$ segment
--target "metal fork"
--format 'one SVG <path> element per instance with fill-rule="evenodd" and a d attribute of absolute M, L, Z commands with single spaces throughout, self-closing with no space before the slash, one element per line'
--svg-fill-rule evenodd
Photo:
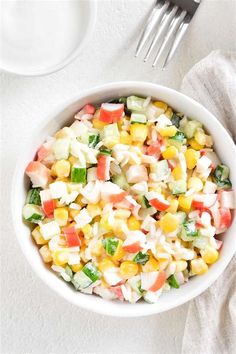
<path fill-rule="evenodd" d="M 148 19 L 146 26 L 143 31 L 136 50 L 135 57 L 137 57 L 141 52 L 145 45 L 149 43 L 149 47 L 143 61 L 146 62 L 154 51 L 156 48 L 156 54 L 152 66 L 155 67 L 160 57 L 165 55 L 162 68 L 165 68 L 173 57 L 188 27 L 190 22 L 196 11 L 201 1 L 202 0 L 157 0 L 153 9 Z"/>

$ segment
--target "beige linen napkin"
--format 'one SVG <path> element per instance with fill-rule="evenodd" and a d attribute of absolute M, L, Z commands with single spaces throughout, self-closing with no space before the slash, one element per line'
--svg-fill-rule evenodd
<path fill-rule="evenodd" d="M 231 354 L 236 353 L 236 255 L 224 272 L 216 282 L 200 296 L 190 302 L 186 322 L 182 346 L 182 354 Z M 228 129 L 235 141 L 236 137 L 236 53 L 229 52 L 223 53 L 219 51 L 215 51 L 194 66 L 185 77 L 182 84 L 181 91 L 201 103 L 218 118 L 223 125 Z"/>

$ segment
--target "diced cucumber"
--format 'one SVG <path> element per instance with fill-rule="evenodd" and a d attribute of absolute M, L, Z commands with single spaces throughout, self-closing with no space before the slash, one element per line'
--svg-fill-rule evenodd
<path fill-rule="evenodd" d="M 182 144 L 185 138 L 186 138 L 183 132 L 179 131 L 178 130 L 174 136 L 169 139 L 171 140 L 180 141 Z"/>
<path fill-rule="evenodd" d="M 44 219 L 44 215 L 40 207 L 36 205 L 30 204 L 26 204 L 23 208 L 23 215 L 24 219 L 30 222 L 34 223 L 38 223 L 39 221 Z"/>
<path fill-rule="evenodd" d="M 108 155 L 106 156 L 111 156 L 112 152 L 112 150 L 104 148 L 102 148 L 99 150 L 99 154 Z"/>
<path fill-rule="evenodd" d="M 93 148 L 98 144 L 99 140 L 99 134 L 91 134 L 93 135 L 89 135 L 88 144 L 88 146 Z"/>
<path fill-rule="evenodd" d="M 70 267 L 67 265 L 64 270 L 61 274 L 62 278 L 66 281 L 69 282 L 71 281 L 73 277 L 73 273 Z"/>
<path fill-rule="evenodd" d="M 142 253 L 141 251 L 137 253 L 133 260 L 134 262 L 138 264 L 145 265 L 149 259 L 149 255 L 145 253 Z"/>
<path fill-rule="evenodd" d="M 170 286 L 174 288 L 178 289 L 180 286 L 177 280 L 174 275 L 171 275 L 167 280 Z"/>
<path fill-rule="evenodd" d="M 178 140 L 175 140 L 170 138 L 168 139 L 167 140 L 167 141 L 170 146 L 174 146 L 175 147 L 179 150 L 180 150 L 183 144 L 182 145 L 182 141 Z"/>
<path fill-rule="evenodd" d="M 198 121 L 194 120 L 190 120 L 190 122 L 189 120 L 185 126 L 184 125 L 183 131 L 188 139 L 192 138 L 194 135 L 197 129 L 198 128 L 202 126 L 202 124 Z"/>
<path fill-rule="evenodd" d="M 151 164 L 150 167 L 151 172 L 154 173 L 157 181 L 161 181 L 169 177 L 170 173 L 170 171 L 167 160 L 161 160 L 154 164 Z"/>
<path fill-rule="evenodd" d="M 115 137 L 119 137 L 120 134 L 119 131 L 117 124 L 118 123 L 112 123 L 114 124 L 109 124 L 104 127 L 103 130 L 103 136 L 104 140 L 106 138 Z"/>
<path fill-rule="evenodd" d="M 139 196 L 137 202 L 138 200 L 139 204 L 143 207 L 141 208 L 150 208 L 151 206 L 149 203 L 147 198 L 143 195 L 141 196 Z"/>
<path fill-rule="evenodd" d="M 78 183 L 86 183 L 87 179 L 87 171 L 85 167 L 81 167 L 77 165 L 73 165 L 71 171 L 71 182 Z"/>
<path fill-rule="evenodd" d="M 90 278 L 92 282 L 95 282 L 96 280 L 100 279 L 100 273 L 97 268 L 92 262 L 88 262 L 83 268 L 82 271 L 86 276 Z"/>
<path fill-rule="evenodd" d="M 183 224 L 185 222 L 186 218 L 186 213 L 181 211 L 178 211 L 178 212 L 174 214 L 174 215 L 178 217 L 179 221 L 179 224 Z"/>
<path fill-rule="evenodd" d="M 121 189 L 125 190 L 129 189 L 129 185 L 126 178 L 124 174 L 122 173 L 123 174 L 113 176 L 112 178 L 112 182 L 118 185 Z"/>
<path fill-rule="evenodd" d="M 179 128 L 181 117 L 179 116 L 175 113 L 174 112 L 171 118 L 171 121 L 173 125 L 174 125 L 178 128 Z"/>
<path fill-rule="evenodd" d="M 132 113 L 131 116 L 130 123 L 132 124 L 137 123 L 141 124 L 145 124 L 147 123 L 147 119 L 145 115 L 140 113 Z"/>
<path fill-rule="evenodd" d="M 70 145 L 70 139 L 64 138 L 60 138 L 62 139 L 56 139 L 53 145 L 53 151 L 55 156 L 57 160 L 64 159 L 68 159 L 69 155 Z"/>
<path fill-rule="evenodd" d="M 229 176 L 229 167 L 225 165 L 221 164 L 223 165 L 218 165 L 215 169 L 213 174 L 215 179 L 218 180 L 222 181 L 223 180 L 227 179 Z"/>
<path fill-rule="evenodd" d="M 144 98 L 139 97 L 135 96 L 129 96 L 127 99 L 127 108 L 132 111 L 139 112 L 143 112 L 145 110 L 144 103 L 146 99 Z"/>
<path fill-rule="evenodd" d="M 71 281 L 74 286 L 76 290 L 81 290 L 86 288 L 92 284 L 94 282 L 82 271 L 78 271 L 80 272 L 75 273 Z"/>
<path fill-rule="evenodd" d="M 230 189 L 232 188 L 232 184 L 229 178 L 227 178 L 222 181 L 218 180 L 217 182 L 215 179 L 215 181 L 217 185 L 217 189 Z"/>
<path fill-rule="evenodd" d="M 185 193 L 187 189 L 187 185 L 185 180 L 176 180 L 178 181 L 174 181 L 169 184 L 169 186 L 172 192 L 172 194 L 176 195 L 177 194 L 181 194 Z"/>
<path fill-rule="evenodd" d="M 41 206 L 39 205 L 41 205 L 40 190 L 42 189 L 38 188 L 32 188 L 34 189 L 30 189 L 28 192 L 26 200 L 26 204 L 32 204 Z"/>
<path fill-rule="evenodd" d="M 183 223 L 182 231 L 181 232 L 181 236 L 180 236 L 183 241 L 194 241 L 197 236 L 198 238 L 198 230 L 196 228 L 195 221 L 191 220 L 192 221 L 187 221 Z"/>
<path fill-rule="evenodd" d="M 201 249 L 205 249 L 209 244 L 209 237 L 205 237 L 200 235 L 200 236 L 195 238 L 193 242 L 193 246 L 198 248 Z"/>
<path fill-rule="evenodd" d="M 127 283 L 131 286 L 132 290 L 133 290 L 140 295 L 142 295 L 143 291 L 141 288 L 141 282 L 140 275 L 136 275 L 136 276 L 131 277 L 133 278 L 128 279 Z"/>
<path fill-rule="evenodd" d="M 110 238 L 106 238 L 102 240 L 102 243 L 105 250 L 107 254 L 113 256 L 115 254 L 119 241 L 117 238 L 113 237 L 108 237 Z"/>

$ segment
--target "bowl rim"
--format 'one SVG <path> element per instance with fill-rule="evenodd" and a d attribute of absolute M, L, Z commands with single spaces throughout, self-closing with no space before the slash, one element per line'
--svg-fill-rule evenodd
<path fill-rule="evenodd" d="M 132 304 L 127 305 L 123 304 L 124 310 L 121 311 L 120 307 L 113 306 L 112 313 L 109 306 L 95 307 L 95 302 L 93 305 L 93 301 L 81 301 L 79 304 L 71 294 L 65 294 L 57 289 L 50 281 L 50 279 L 44 277 L 44 271 L 38 268 L 32 263 L 28 254 L 20 241 L 19 232 L 20 234 L 20 228 L 15 221 L 14 213 L 16 208 L 15 203 L 17 187 L 17 183 L 19 179 L 19 174 L 18 165 L 20 165 L 20 161 L 24 154 L 25 148 L 30 143 L 26 141 L 22 146 L 15 168 L 12 180 L 11 189 L 11 212 L 15 234 L 21 249 L 31 267 L 37 275 L 46 284 L 59 295 L 71 303 L 81 308 L 104 315 L 120 317 L 134 317 L 154 315 L 177 307 L 191 300 L 203 292 L 212 285 L 215 280 L 221 275 L 231 260 L 236 250 L 236 242 L 227 255 L 228 256 L 221 260 L 221 267 L 216 268 L 213 272 L 207 272 L 208 276 L 203 283 L 201 287 L 192 287 L 190 292 L 182 296 L 177 303 L 169 303 L 164 305 L 161 309 L 157 309 L 151 305 L 150 305 L 144 309 L 140 307 L 134 311 L 131 310 L 127 311 L 127 306 L 132 306 Z M 225 128 L 221 124 L 215 116 L 199 103 L 186 95 L 175 90 L 162 85 L 141 81 L 120 81 L 103 84 L 83 91 L 60 104 L 57 109 L 50 113 L 47 118 L 43 120 L 43 124 L 39 123 L 32 129 L 35 132 L 42 130 L 59 114 L 64 110 L 77 101 L 87 97 L 88 96 L 108 91 L 110 89 L 123 89 L 128 86 L 136 87 L 145 92 L 145 87 L 154 89 L 157 93 L 159 89 L 166 93 L 188 101 L 192 107 L 200 109 L 202 113 L 210 116 L 213 123 L 222 130 L 223 135 L 228 139 L 229 144 L 231 144 L 232 150 L 235 150 L 235 145 L 231 137 Z"/>
<path fill-rule="evenodd" d="M 86 0 L 87 4 L 88 2 L 89 14 L 86 29 L 80 43 L 76 46 L 75 50 L 73 50 L 69 56 L 55 65 L 41 69 L 37 70 L 15 70 L 13 66 L 9 66 L 0 64 L 0 70 L 3 72 L 16 75 L 27 77 L 34 77 L 34 76 L 38 77 L 43 76 L 54 73 L 62 69 L 71 63 L 77 57 L 87 41 L 89 40 L 94 30 L 96 22 L 97 14 L 97 2 L 93 0 Z"/>

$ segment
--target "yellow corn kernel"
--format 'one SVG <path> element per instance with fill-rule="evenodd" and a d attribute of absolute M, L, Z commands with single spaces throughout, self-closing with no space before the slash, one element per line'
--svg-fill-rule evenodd
<path fill-rule="evenodd" d="M 203 188 L 203 183 L 201 179 L 197 177 L 190 177 L 188 180 L 187 187 L 188 185 L 188 189 L 192 189 L 196 192 L 198 192 L 202 190 Z"/>
<path fill-rule="evenodd" d="M 76 218 L 74 217 L 77 216 L 79 214 L 80 210 L 70 209 L 69 210 L 69 217 L 72 219 Z"/>
<path fill-rule="evenodd" d="M 201 275 L 207 272 L 208 271 L 208 267 L 204 260 L 202 258 L 199 258 L 191 260 L 191 269 L 192 273 L 197 275 Z"/>
<path fill-rule="evenodd" d="M 119 219 L 126 219 L 130 217 L 130 213 L 131 213 L 129 210 L 125 209 L 119 209 L 115 211 L 115 217 Z"/>
<path fill-rule="evenodd" d="M 213 140 L 211 136 L 209 135 L 205 135 L 205 140 L 206 138 L 205 145 L 208 147 L 212 147 L 213 143 Z"/>
<path fill-rule="evenodd" d="M 98 202 L 100 208 L 103 209 L 105 207 L 106 203 L 104 200 L 100 200 L 99 204 Z"/>
<path fill-rule="evenodd" d="M 131 124 L 130 128 L 130 132 L 132 139 L 132 141 L 137 142 L 144 142 L 146 140 L 148 133 L 148 127 L 146 125 L 142 124 L 134 123 L 136 124 Z"/>
<path fill-rule="evenodd" d="M 187 196 L 180 195 L 178 199 L 179 203 L 179 207 L 180 207 L 185 211 L 189 211 L 191 208 L 191 206 L 193 198 L 192 196 L 185 197 Z"/>
<path fill-rule="evenodd" d="M 183 173 L 182 169 L 180 164 L 179 164 L 172 170 L 172 174 L 175 180 L 177 180 L 182 179 Z"/>
<path fill-rule="evenodd" d="M 75 202 L 81 206 L 82 207 L 86 205 L 86 204 L 81 201 L 85 198 L 81 195 L 80 195 L 76 198 Z"/>
<path fill-rule="evenodd" d="M 87 210 L 89 214 L 92 218 L 96 217 L 97 215 L 101 215 L 101 211 L 102 211 L 99 205 L 100 204 L 88 204 L 87 206 Z"/>
<path fill-rule="evenodd" d="M 173 124 L 172 126 L 168 126 L 161 128 L 160 128 L 159 132 L 162 137 L 171 137 L 175 135 L 177 131 L 177 129 Z"/>
<path fill-rule="evenodd" d="M 164 112 L 167 110 L 168 106 L 165 102 L 160 101 L 156 101 L 152 103 L 157 107 L 161 109 L 163 109 Z"/>
<path fill-rule="evenodd" d="M 107 138 L 103 139 L 103 142 L 104 146 L 108 148 L 108 149 L 112 149 L 114 146 L 120 142 L 120 138 L 116 136 L 108 136 L 110 137 L 105 137 Z"/>
<path fill-rule="evenodd" d="M 199 152 L 193 149 L 189 148 L 188 148 L 185 153 L 185 157 L 187 166 L 188 169 L 192 169 L 195 168 L 195 167 L 200 156 Z"/>
<path fill-rule="evenodd" d="M 120 134 L 120 143 L 123 144 L 131 145 L 132 141 L 132 139 L 130 135 L 127 131 L 122 131 Z"/>
<path fill-rule="evenodd" d="M 122 247 L 123 241 L 121 240 L 119 240 L 118 245 L 114 254 L 111 258 L 115 261 L 119 261 L 124 257 L 125 253 L 125 252 Z"/>
<path fill-rule="evenodd" d="M 83 267 L 83 264 L 81 263 L 77 264 L 75 264 L 70 266 L 73 272 L 75 272 L 75 273 L 80 271 Z"/>
<path fill-rule="evenodd" d="M 83 233 L 85 238 L 88 239 L 92 238 L 93 234 L 92 233 L 92 226 L 89 224 L 86 225 L 81 229 Z"/>
<path fill-rule="evenodd" d="M 210 246 L 209 246 L 205 249 L 200 251 L 200 253 L 203 259 L 207 264 L 211 264 L 215 263 L 218 259 L 219 258 L 219 254 L 217 250 Z"/>
<path fill-rule="evenodd" d="M 53 263 L 56 265 L 60 266 L 65 265 L 68 261 L 68 252 L 63 250 L 56 250 L 53 254 Z"/>
<path fill-rule="evenodd" d="M 194 138 L 190 139 L 188 141 L 189 144 L 193 149 L 198 151 L 204 148 L 204 146 L 199 144 Z"/>
<path fill-rule="evenodd" d="M 181 272 L 185 270 L 186 268 L 187 270 L 187 262 L 184 260 L 180 260 L 178 261 L 174 261 L 174 262 L 176 266 L 176 272 Z"/>
<path fill-rule="evenodd" d="M 206 141 L 206 137 L 204 132 L 201 128 L 197 130 L 194 136 L 194 138 L 198 144 L 203 145 L 205 145 Z"/>
<path fill-rule="evenodd" d="M 100 240 L 93 246 L 91 251 L 92 255 L 97 256 L 95 257 L 101 256 L 104 250 L 104 248 L 101 241 Z"/>
<path fill-rule="evenodd" d="M 108 215 L 103 215 L 101 218 L 100 223 L 101 227 L 102 227 L 108 231 L 112 231 L 112 225 L 109 224 L 108 219 Z"/>
<path fill-rule="evenodd" d="M 114 267 L 115 267 L 115 265 L 112 261 L 112 260 L 108 258 L 104 258 L 99 264 L 98 262 L 98 269 L 103 272 L 104 271 L 107 269 Z"/>
<path fill-rule="evenodd" d="M 169 106 L 165 112 L 165 116 L 166 116 L 170 119 L 171 118 L 173 114 L 173 111 Z"/>
<path fill-rule="evenodd" d="M 45 240 L 42 235 L 40 231 L 40 227 L 38 226 L 32 231 L 31 235 L 32 233 L 32 236 L 34 239 L 37 245 L 43 245 L 48 243 L 48 240 Z"/>
<path fill-rule="evenodd" d="M 65 226 L 67 223 L 69 214 L 68 216 L 68 209 L 64 207 L 60 207 L 62 208 L 56 208 L 54 211 L 54 219 L 58 222 L 59 226 Z"/>
<path fill-rule="evenodd" d="M 177 212 L 178 207 L 179 203 L 177 199 L 173 199 L 170 201 L 170 205 L 168 209 L 166 209 L 166 212 L 173 213 Z"/>
<path fill-rule="evenodd" d="M 79 162 L 78 158 L 74 157 L 75 156 L 70 156 L 68 160 L 69 161 L 71 165 L 77 164 Z"/>
<path fill-rule="evenodd" d="M 179 224 L 179 219 L 175 216 L 170 213 L 166 213 L 165 215 L 161 217 L 160 222 L 160 226 L 163 231 L 167 233 L 172 232 L 176 230 Z"/>
<path fill-rule="evenodd" d="M 100 121 L 98 118 L 95 118 L 92 120 L 93 126 L 95 129 L 102 130 L 108 123 Z"/>
<path fill-rule="evenodd" d="M 57 177 L 63 178 L 64 177 L 68 177 L 70 174 L 70 162 L 66 160 L 58 160 L 54 165 L 55 172 Z"/>
<path fill-rule="evenodd" d="M 131 216 L 130 216 L 127 222 L 128 228 L 131 230 L 138 230 L 140 229 L 140 225 L 141 225 L 139 220 L 137 220 L 133 215 Z"/>
<path fill-rule="evenodd" d="M 145 265 L 142 265 L 142 271 L 146 273 L 146 272 L 150 272 L 157 271 L 159 268 L 159 264 L 157 260 L 153 257 L 151 256 L 148 261 L 147 261 Z"/>
<path fill-rule="evenodd" d="M 50 175 L 53 177 L 57 177 L 57 175 L 55 169 L 55 162 L 51 167 L 50 171 Z"/>
<path fill-rule="evenodd" d="M 65 127 L 63 128 L 57 132 L 56 132 L 54 136 L 56 139 L 67 138 L 71 138 L 73 136 L 73 132 L 72 132 L 71 128 L 67 127 Z"/>
<path fill-rule="evenodd" d="M 100 216 L 97 216 L 94 218 L 93 219 L 94 224 L 96 222 L 100 222 L 101 218 Z"/>
<path fill-rule="evenodd" d="M 52 257 L 51 252 L 48 246 L 46 245 L 45 245 L 39 249 L 39 253 L 40 253 L 42 258 L 45 263 L 48 263 L 52 261 Z"/>
<path fill-rule="evenodd" d="M 161 259 L 159 258 L 158 260 L 159 270 L 163 270 L 166 269 L 170 261 L 168 260 L 170 259 L 163 259 L 165 258 Z"/>
<path fill-rule="evenodd" d="M 162 151 L 162 155 L 164 159 L 171 159 L 175 157 L 178 152 L 177 148 L 174 146 L 169 146 L 163 153 Z"/>
<path fill-rule="evenodd" d="M 125 261 L 121 263 L 120 268 L 120 273 L 123 278 L 128 279 L 136 275 L 137 274 L 139 270 L 139 266 L 135 262 L 129 261 Z"/>

